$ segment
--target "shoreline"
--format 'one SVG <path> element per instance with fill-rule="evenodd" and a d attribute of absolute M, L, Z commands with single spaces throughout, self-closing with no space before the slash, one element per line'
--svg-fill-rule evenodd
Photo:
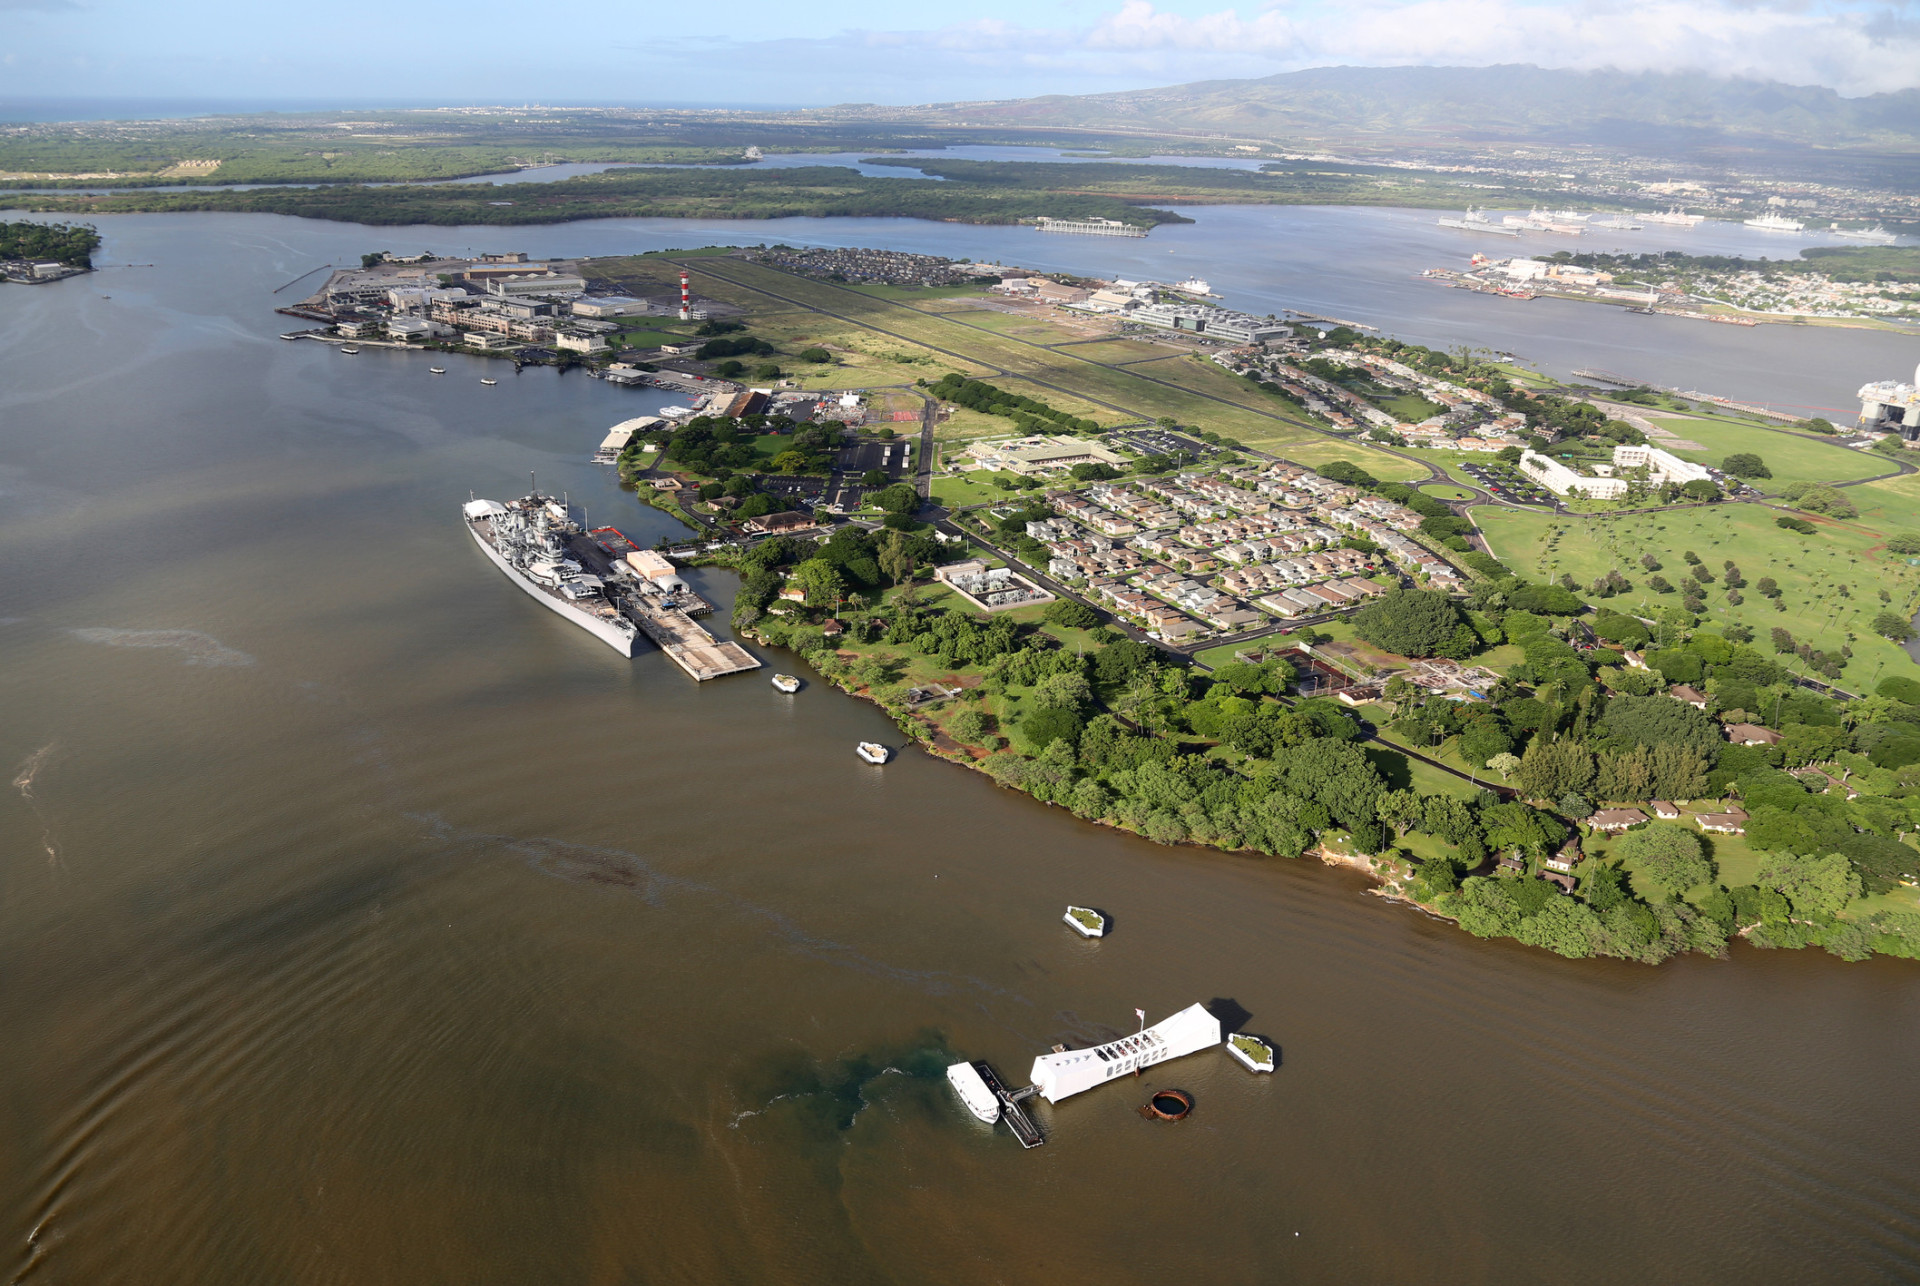
<path fill-rule="evenodd" d="M 1795 915 L 1779 927 L 1760 922 L 1732 928 L 1714 950 L 1689 945 L 1652 958 L 1597 952 L 1574 956 L 1512 933 L 1484 932 L 1469 928 L 1461 917 L 1412 895 L 1406 886 L 1411 870 L 1399 858 L 1382 858 L 1332 848 L 1323 837 L 1298 855 L 1326 866 L 1354 870 L 1371 882 L 1364 895 L 1412 910 L 1481 939 L 1498 938 L 1575 960 L 1615 959 L 1656 967 L 1680 955 L 1702 954 L 1721 961 L 1731 959 L 1730 946 L 1736 939 L 1763 950 L 1802 950 L 1825 946 L 1803 931 L 1819 927 Z M 996 778 L 986 765 L 1002 751 L 990 751 L 981 759 L 962 743 L 958 753 L 940 748 L 928 733 L 928 724 L 910 712 L 897 714 L 872 695 L 872 689 L 843 673 L 823 669 L 810 653 L 793 653 L 822 683 L 851 698 L 865 701 L 880 709 L 913 744 L 931 757 L 981 773 L 995 785 L 1049 808 L 1066 807 Z M 1186 839 L 1170 845 L 1108 818 L 1087 818 L 1066 808 L 1078 820 L 1170 848 L 1193 847 L 1218 853 L 1264 859 L 1280 856 L 1250 847 L 1231 849 Z M 774 647 L 749 627 L 734 632 L 764 648 Z M 1461 880 L 1496 877 L 1497 867 L 1488 859 L 1488 876 L 1468 871 Z M 1786 940 L 1771 940 L 1770 927 L 1786 930 Z M 1866 958 L 1882 955 L 1907 959 L 1893 952 L 1875 951 Z M 848 659 L 836 649 L 827 649 L 838 662 Z M 704 562 L 708 566 L 730 571 L 724 564 Z M 1829 952 L 1852 964 L 1853 958 Z"/>

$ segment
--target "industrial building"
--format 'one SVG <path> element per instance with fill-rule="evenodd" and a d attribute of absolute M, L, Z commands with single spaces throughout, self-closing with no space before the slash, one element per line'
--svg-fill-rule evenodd
<path fill-rule="evenodd" d="M 1047 232 L 1144 238 L 1147 234 L 1145 230 L 1120 221 L 1097 217 L 1080 220 L 1072 220 L 1041 217 L 1035 220 L 1039 231 Z"/>
<path fill-rule="evenodd" d="M 487 293 L 499 297 L 534 295 L 547 296 L 567 294 L 578 295 L 586 290 L 586 281 L 579 276 L 546 272 L 532 274 L 487 278 L 484 283 Z"/>
<path fill-rule="evenodd" d="M 646 314 L 649 305 L 643 300 L 622 296 L 583 296 L 572 301 L 571 312 L 576 317 L 599 319 L 621 316 Z"/>
<path fill-rule="evenodd" d="M 1292 336 L 1291 328 L 1283 323 L 1229 310 L 1194 304 L 1157 303 L 1136 308 L 1126 314 L 1128 321 L 1239 343 L 1251 343 Z"/>
<path fill-rule="evenodd" d="M 1858 395 L 1862 404 L 1859 425 L 1863 431 L 1882 434 L 1898 433 L 1903 440 L 1910 443 L 1920 440 L 1920 366 L 1916 366 L 1912 383 L 1881 381 L 1862 386 Z"/>

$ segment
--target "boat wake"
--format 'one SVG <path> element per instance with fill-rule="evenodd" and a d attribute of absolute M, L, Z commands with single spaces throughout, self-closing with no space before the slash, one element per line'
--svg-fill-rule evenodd
<path fill-rule="evenodd" d="M 50 742 L 36 751 L 23 762 L 12 783 L 29 805 L 42 826 L 42 844 L 48 859 L 49 868 L 59 868 L 59 857 L 57 847 L 54 842 L 50 825 L 33 793 L 33 784 L 49 759 L 55 744 Z"/>
<path fill-rule="evenodd" d="M 173 649 L 183 653 L 184 664 L 212 667 L 252 666 L 256 660 L 250 654 L 228 647 L 209 635 L 192 630 L 135 630 L 104 627 L 74 628 L 68 632 L 82 641 L 111 647 Z"/>

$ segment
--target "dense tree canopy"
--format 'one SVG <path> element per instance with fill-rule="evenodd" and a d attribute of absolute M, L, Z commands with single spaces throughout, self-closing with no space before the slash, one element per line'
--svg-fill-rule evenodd
<path fill-rule="evenodd" d="M 1615 743 L 1653 745 L 1668 743 L 1687 746 L 1711 755 L 1726 743 L 1716 722 L 1703 712 L 1684 702 L 1664 696 L 1633 697 L 1624 695 L 1610 701 L 1598 725 L 1600 734 Z"/>
<path fill-rule="evenodd" d="M 1416 658 L 1437 656 L 1455 638 L 1455 632 L 1465 624 L 1456 605 L 1443 592 L 1397 589 L 1383 595 L 1353 616 L 1354 631 L 1362 639 L 1397 655 Z"/>

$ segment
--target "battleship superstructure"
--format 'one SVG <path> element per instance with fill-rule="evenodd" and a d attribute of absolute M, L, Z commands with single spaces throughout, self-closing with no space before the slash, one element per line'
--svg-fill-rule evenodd
<path fill-rule="evenodd" d="M 535 489 L 508 503 L 470 499 L 460 509 L 475 542 L 514 583 L 624 657 L 633 656 L 644 634 L 697 682 L 761 668 L 753 653 L 729 639 L 717 639 L 692 619 L 714 610 L 663 555 L 641 547 L 613 528 L 583 529 L 563 502 Z"/>
<path fill-rule="evenodd" d="M 466 525 L 483 552 L 529 595 L 598 638 L 624 656 L 633 657 L 641 632 L 623 613 L 614 596 L 609 593 L 607 576 L 589 566 L 598 561 L 583 557 L 582 544 L 593 545 L 581 526 L 573 521 L 563 501 L 542 495 L 536 490 L 516 501 L 504 503 L 474 498 L 461 507 Z"/>
<path fill-rule="evenodd" d="M 612 526 L 587 531 L 572 518 L 566 502 L 539 493 L 537 488 L 512 503 L 471 498 L 462 508 L 463 518 L 479 547 L 510 579 L 550 609 L 592 633 L 624 656 L 634 656 L 643 633 L 697 682 L 759 668 L 761 663 L 735 641 L 717 639 L 691 618 L 714 610 L 699 596 L 664 555 L 639 547 Z"/>
<path fill-rule="evenodd" d="M 1461 230 L 1482 232 L 1497 235 L 1517 237 L 1521 234 L 1516 230 L 1494 224 L 1483 210 L 1469 207 L 1461 218 L 1443 217 L 1436 220 L 1438 226 Z"/>

